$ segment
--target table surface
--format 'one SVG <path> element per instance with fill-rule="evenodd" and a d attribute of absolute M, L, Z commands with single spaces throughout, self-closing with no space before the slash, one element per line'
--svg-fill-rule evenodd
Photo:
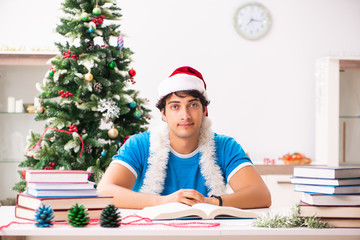
<path fill-rule="evenodd" d="M 246 219 L 236 220 L 206 220 L 156 221 L 155 223 L 199 222 L 206 223 L 220 223 L 219 227 L 197 227 L 193 228 L 173 227 L 161 225 L 150 225 L 146 226 L 130 225 L 123 225 L 118 228 L 104 228 L 98 225 L 90 225 L 82 228 L 78 228 L 67 225 L 56 224 L 49 228 L 40 228 L 35 226 L 33 222 L 15 218 L 14 213 L 14 207 L 4 206 L 0 208 L 0 227 L 8 224 L 13 221 L 18 222 L 0 230 L 0 236 L 19 236 L 34 237 L 28 239 L 41 239 L 41 237 L 51 237 L 51 239 L 56 239 L 56 237 L 74 237 L 74 239 L 98 239 L 100 236 L 105 239 L 109 239 L 114 238 L 119 239 L 128 237 L 132 237 L 131 239 L 159 239 L 159 237 L 175 238 L 184 237 L 198 237 L 206 239 L 232 239 L 232 237 L 247 236 L 247 239 L 260 239 L 264 238 L 269 239 L 302 239 L 324 239 L 328 240 L 335 239 L 360 239 L 360 228 L 344 228 L 322 229 L 294 228 L 280 229 L 282 228 L 258 228 L 252 226 L 253 220 Z M 137 210 L 121 209 L 121 217 L 129 215 L 136 214 Z M 257 210 L 260 212 L 284 212 L 284 210 L 276 211 L 270 208 L 266 210 Z"/>

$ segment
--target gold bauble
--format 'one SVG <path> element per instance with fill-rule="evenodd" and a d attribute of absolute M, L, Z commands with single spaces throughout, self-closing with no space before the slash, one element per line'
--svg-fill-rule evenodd
<path fill-rule="evenodd" d="M 115 127 L 111 127 L 113 128 L 109 129 L 108 133 L 109 137 L 114 139 L 114 138 L 118 137 L 119 133 L 119 132 Z"/>
<path fill-rule="evenodd" d="M 89 72 L 90 73 L 85 74 L 85 80 L 89 82 L 91 82 L 93 79 L 93 75 Z"/>

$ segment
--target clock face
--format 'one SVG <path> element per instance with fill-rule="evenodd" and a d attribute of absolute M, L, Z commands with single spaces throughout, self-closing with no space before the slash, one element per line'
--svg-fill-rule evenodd
<path fill-rule="evenodd" d="M 250 40 L 254 40 L 258 39 L 262 37 L 269 31 L 271 24 L 271 16 L 269 11 L 262 5 L 260 3 L 252 2 L 253 3 L 248 3 L 238 8 L 235 14 L 234 23 L 235 23 L 235 27 L 238 33 L 243 37 Z"/>

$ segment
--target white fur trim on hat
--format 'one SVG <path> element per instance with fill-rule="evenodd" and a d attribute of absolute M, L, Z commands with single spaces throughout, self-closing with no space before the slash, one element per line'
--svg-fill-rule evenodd
<path fill-rule="evenodd" d="M 172 75 L 166 79 L 161 82 L 158 89 L 158 100 L 171 93 L 179 91 L 192 90 L 196 90 L 200 92 L 204 96 L 206 100 L 209 100 L 207 95 L 205 82 L 202 77 L 201 73 L 194 69 L 190 67 L 181 67 L 176 69 Z"/>

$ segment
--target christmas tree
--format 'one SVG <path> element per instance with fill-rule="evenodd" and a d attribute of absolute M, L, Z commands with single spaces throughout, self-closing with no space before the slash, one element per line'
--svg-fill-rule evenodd
<path fill-rule="evenodd" d="M 50 60 L 51 68 L 46 74 L 42 84 L 38 84 L 37 89 L 41 92 L 38 96 L 39 102 L 36 108 L 37 115 L 34 120 L 41 121 L 46 120 L 45 128 L 43 133 L 35 133 L 31 131 L 27 139 L 28 143 L 26 158 L 19 166 L 28 169 L 67 169 L 86 170 L 92 173 L 90 180 L 98 182 L 120 146 L 130 135 L 147 130 L 150 110 L 146 106 L 147 100 L 139 97 L 139 92 L 132 88 L 134 82 L 135 70 L 130 68 L 132 51 L 125 47 L 122 35 L 119 29 L 120 9 L 116 4 L 115 0 L 65 0 L 62 4 L 65 15 L 57 27 L 57 32 L 65 37 L 66 41 L 55 43 L 60 53 Z M 14 190 L 22 192 L 25 188 L 25 181 L 21 181 L 14 186 Z"/>

